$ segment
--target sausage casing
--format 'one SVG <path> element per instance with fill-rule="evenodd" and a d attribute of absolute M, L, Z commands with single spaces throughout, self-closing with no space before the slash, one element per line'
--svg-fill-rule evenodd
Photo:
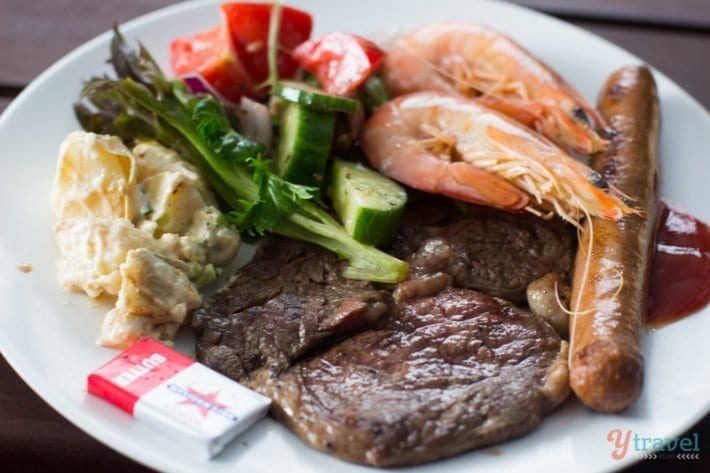
<path fill-rule="evenodd" d="M 611 143 L 608 151 L 594 157 L 591 166 L 601 173 L 607 183 L 630 198 L 633 207 L 641 211 L 641 215 L 629 215 L 616 222 L 592 217 L 584 225 L 576 258 L 571 299 L 573 314 L 571 321 L 570 384 L 578 398 L 589 408 L 604 412 L 619 412 L 639 398 L 643 383 L 643 357 L 641 342 L 644 329 L 658 209 L 658 147 L 660 116 L 656 87 L 652 74 L 646 67 L 627 66 L 613 73 L 602 88 L 599 99 L 599 109 L 610 129 Z"/>

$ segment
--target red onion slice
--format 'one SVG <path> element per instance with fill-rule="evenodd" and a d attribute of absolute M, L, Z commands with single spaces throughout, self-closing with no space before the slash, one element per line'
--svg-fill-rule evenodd
<path fill-rule="evenodd" d="M 218 92 L 204 77 L 197 73 L 191 73 L 180 77 L 180 78 L 193 93 L 208 93 L 212 95 L 226 106 L 231 108 L 236 107 L 235 103 L 227 99 Z"/>
<path fill-rule="evenodd" d="M 235 111 L 238 118 L 238 131 L 245 136 L 265 145 L 267 153 L 271 145 L 273 131 L 271 119 L 268 108 L 263 104 L 247 97 L 243 96 L 238 107 Z"/>

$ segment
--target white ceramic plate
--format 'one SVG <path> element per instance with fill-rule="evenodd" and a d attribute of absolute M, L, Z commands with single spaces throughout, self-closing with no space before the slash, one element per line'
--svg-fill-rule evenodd
<path fill-rule="evenodd" d="M 9 362 L 38 394 L 69 420 L 109 446 L 146 465 L 166 471 L 226 471 L 353 472 L 365 469 L 314 451 L 271 419 L 263 420 L 209 463 L 188 456 L 172 446 L 169 436 L 154 433 L 118 409 L 85 393 L 86 375 L 116 354 L 94 345 L 105 308 L 92 306 L 85 297 L 63 295 L 55 280 L 57 254 L 51 229 L 54 219 L 48 204 L 59 144 L 68 132 L 78 127 L 70 107 L 86 77 L 105 71 L 109 37 L 106 33 L 69 54 L 36 79 L 8 108 L 0 120 L 0 219 L 3 227 L 0 239 L 0 349 Z M 642 437 L 672 437 L 680 434 L 710 409 L 710 355 L 705 338 L 710 331 L 710 309 L 646 336 L 647 378 L 643 397 L 624 415 L 593 415 L 571 399 L 528 436 L 496 446 L 495 456 L 485 449 L 410 470 L 420 472 L 521 471 L 540 464 L 548 471 L 604 471 L 619 468 L 637 459 L 632 445 L 623 461 L 613 460 L 607 434 L 612 429 L 630 430 Z M 619 48 L 577 28 L 538 13 L 504 3 L 468 0 L 442 0 L 425 2 L 365 0 L 339 1 L 295 0 L 290 3 L 314 14 L 316 32 L 351 31 L 368 35 L 417 26 L 435 19 L 459 19 L 485 23 L 507 32 L 562 73 L 593 102 L 603 81 L 616 67 L 641 61 Z M 710 174 L 710 115 L 687 94 L 661 74 L 656 72 L 663 113 L 662 154 L 664 195 L 703 220 L 710 220 L 708 181 Z M 130 42 L 139 37 L 166 69 L 168 44 L 171 38 L 204 30 L 220 21 L 216 1 L 175 5 L 125 24 L 122 29 Z M 190 354 L 191 334 L 186 333 L 178 346 Z M 19 263 L 30 263 L 34 270 L 27 275 L 16 268 Z"/>

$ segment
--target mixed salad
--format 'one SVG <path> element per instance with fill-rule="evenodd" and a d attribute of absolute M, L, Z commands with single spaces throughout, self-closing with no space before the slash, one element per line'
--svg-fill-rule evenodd
<path fill-rule="evenodd" d="M 74 110 L 84 131 L 69 135 L 62 146 L 53 196 L 58 220 L 54 230 L 60 249 L 60 282 L 67 290 L 78 289 L 95 298 L 106 294 L 116 299 L 116 307 L 105 317 L 100 344 L 122 348 L 143 334 L 170 341 L 191 310 L 201 304 L 199 289 L 214 279 L 239 247 L 240 235 L 251 241 L 271 232 L 321 245 L 348 261 L 345 277 L 396 284 L 407 276 L 407 264 L 376 248 L 392 239 L 408 197 L 403 187 L 363 164 L 353 143 L 367 113 L 388 98 L 376 73 L 384 54 L 372 41 L 346 33 L 330 33 L 311 40 L 312 18 L 308 13 L 276 4 L 228 3 L 221 5 L 222 22 L 212 30 L 172 41 L 170 48 L 174 78 L 163 72 L 143 45 L 132 49 L 115 26 L 110 61 L 117 77 L 96 77 L 88 80 Z"/>
<path fill-rule="evenodd" d="M 117 29 L 110 50 L 118 79 L 95 78 L 88 82 L 75 111 L 85 130 L 118 136 L 127 143 L 151 137 L 174 150 L 198 168 L 225 205 L 225 221 L 236 226 L 242 234 L 255 237 L 271 231 L 325 246 L 350 262 L 346 277 L 396 283 L 406 277 L 407 265 L 370 245 L 386 241 L 387 235 L 377 234 L 362 242 L 352 237 L 358 233 L 368 233 L 380 226 L 369 224 L 383 213 L 394 216 L 404 205 L 404 191 L 386 178 L 358 166 L 356 174 L 336 174 L 346 179 L 348 191 L 335 194 L 349 200 L 334 206 L 349 223 L 349 230 L 339 223 L 324 202 L 330 181 L 327 171 L 337 125 L 351 129 L 362 104 L 358 99 L 342 95 L 353 93 L 376 71 L 379 51 L 374 44 L 353 36 L 349 42 L 342 39 L 348 35 L 328 35 L 300 44 L 292 54 L 278 53 L 277 48 L 310 34 L 310 15 L 285 7 L 281 23 L 279 8 L 261 4 L 226 4 L 222 6 L 224 23 L 211 32 L 172 42 L 172 61 L 176 74 L 189 75 L 186 81 L 168 79 L 145 49 L 131 50 Z M 316 73 L 309 80 L 324 80 L 326 90 L 320 90 L 304 81 L 284 81 L 299 71 L 298 64 Z M 360 47 L 363 63 L 351 64 L 354 53 L 343 48 Z M 232 27 L 233 23 L 261 26 L 247 33 Z M 268 142 L 269 131 L 260 127 L 274 127 L 276 144 Z M 237 129 L 257 128 L 251 137 Z M 270 108 L 252 99 L 271 99 Z M 375 188 L 386 195 L 371 195 L 366 188 Z M 233 75 L 235 64 L 242 69 L 241 75 Z M 237 107 L 245 114 L 241 127 Z M 336 89 L 341 95 L 329 94 L 329 89 Z M 242 50 L 240 57 L 229 56 Z M 263 81 L 267 68 L 270 76 Z"/>

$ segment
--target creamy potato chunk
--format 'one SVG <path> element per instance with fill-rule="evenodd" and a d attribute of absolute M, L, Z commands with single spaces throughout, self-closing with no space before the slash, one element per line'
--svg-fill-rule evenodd
<path fill-rule="evenodd" d="M 138 143 L 131 151 L 116 137 L 73 131 L 61 145 L 55 181 L 51 196 L 51 205 L 57 216 L 54 230 L 59 252 L 59 282 L 65 289 L 82 291 L 92 298 L 107 295 L 115 298 L 116 304 L 105 318 L 99 343 L 121 349 L 143 335 L 170 341 L 178 329 L 202 302 L 199 287 L 211 281 L 222 267 L 235 257 L 240 245 L 239 235 L 234 228 L 224 223 L 214 197 L 196 168 L 183 160 L 173 151 L 155 142 Z"/>

